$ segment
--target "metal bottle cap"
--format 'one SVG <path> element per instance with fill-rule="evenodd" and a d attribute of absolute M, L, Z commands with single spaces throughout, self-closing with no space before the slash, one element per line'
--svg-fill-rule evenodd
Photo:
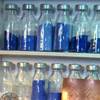
<path fill-rule="evenodd" d="M 35 9 L 35 5 L 31 4 L 23 4 L 23 5 L 22 9 L 25 10 L 34 10 Z"/>
<path fill-rule="evenodd" d="M 94 5 L 94 11 L 100 11 L 100 4 L 98 5 Z"/>
<path fill-rule="evenodd" d="M 35 68 L 43 69 L 46 68 L 47 64 L 46 66 L 46 63 L 38 62 L 39 63 L 35 63 Z"/>
<path fill-rule="evenodd" d="M 50 66 L 52 66 L 52 69 L 63 69 L 63 67 L 64 65 L 60 63 L 54 63 Z"/>
<path fill-rule="evenodd" d="M 58 4 L 57 6 L 57 10 L 70 10 L 70 6 L 67 4 Z"/>
<path fill-rule="evenodd" d="M 78 11 L 88 11 L 88 6 L 84 4 L 79 4 L 75 6 L 75 10 Z"/>
<path fill-rule="evenodd" d="M 69 69 L 72 70 L 82 70 L 83 67 L 81 65 L 77 64 L 69 64 Z"/>
<path fill-rule="evenodd" d="M 97 65 L 87 65 L 86 68 L 88 71 L 95 71 L 99 70 L 99 66 Z"/>
<path fill-rule="evenodd" d="M 12 66 L 12 62 L 4 61 L 2 63 L 2 67 L 11 67 Z"/>
<path fill-rule="evenodd" d="M 16 4 L 6 4 L 5 6 L 5 10 L 17 10 L 17 8 L 18 8 Z"/>
<path fill-rule="evenodd" d="M 52 10 L 52 8 L 53 8 L 51 4 L 41 4 L 40 7 L 41 10 Z"/>
<path fill-rule="evenodd" d="M 19 67 L 28 67 L 29 65 L 29 63 L 23 62 L 18 62 L 17 65 Z"/>

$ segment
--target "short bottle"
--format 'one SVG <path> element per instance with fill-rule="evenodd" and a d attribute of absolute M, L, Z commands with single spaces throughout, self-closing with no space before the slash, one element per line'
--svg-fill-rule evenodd
<path fill-rule="evenodd" d="M 7 19 L 5 20 L 4 31 L 4 49 L 7 50 L 17 50 L 18 48 L 18 37 L 19 33 L 18 28 L 19 23 L 18 25 L 17 14 L 17 8 L 18 8 L 16 4 L 6 4 L 5 7 L 5 11 L 7 15 Z"/>
<path fill-rule="evenodd" d="M 68 78 L 79 79 L 81 79 L 82 78 L 81 73 L 81 72 L 83 69 L 83 67 L 81 65 L 77 64 L 69 64 L 69 74 Z"/>
<path fill-rule="evenodd" d="M 52 5 L 50 4 L 42 4 L 40 5 L 41 15 L 39 19 L 39 23 L 37 35 L 37 50 L 40 51 L 52 51 L 52 24 L 51 17 Z"/>
<path fill-rule="evenodd" d="M 62 75 L 63 64 L 55 63 L 53 64 L 52 65 L 52 70 L 53 70 L 51 75 L 49 79 L 48 90 L 48 100 L 61 100 L 62 84 L 63 84 L 63 73 Z"/>
<path fill-rule="evenodd" d="M 21 31 L 20 35 L 19 44 L 19 48 L 20 50 L 31 51 L 35 51 L 36 49 L 36 37 L 37 39 L 36 34 L 36 29 L 35 31 L 36 27 L 35 24 L 36 26 L 36 21 L 34 16 L 35 6 L 32 4 L 23 4 L 23 15 L 21 19 L 21 29 L 20 33 Z"/>
<path fill-rule="evenodd" d="M 68 51 L 69 49 L 69 41 L 70 27 L 71 29 L 70 24 L 70 17 L 69 16 L 70 6 L 66 4 L 59 4 L 57 5 L 58 15 L 56 21 L 54 39 L 54 43 L 53 47 L 54 51 Z"/>
<path fill-rule="evenodd" d="M 90 41 L 89 40 L 90 44 L 89 52 L 94 53 L 100 53 L 100 34 L 99 36 L 100 32 L 100 5 L 94 5 L 94 14 L 95 12 L 94 16 L 91 21 L 91 28 Z"/>
<path fill-rule="evenodd" d="M 1 87 L 2 85 L 2 94 L 9 93 L 10 92 L 11 93 L 15 93 L 15 81 L 14 83 L 13 79 L 11 72 L 11 69 L 12 63 L 7 61 L 3 61 L 2 64 L 2 69 L 1 67 L 2 73 L 1 71 L 2 75 L 2 82 Z"/>
<path fill-rule="evenodd" d="M 28 70 L 27 72 L 28 69 L 27 69 L 29 65 L 29 63 L 24 62 L 21 62 L 17 63 L 18 68 L 18 72 L 16 85 L 16 89 L 17 91 L 16 92 L 18 96 L 18 99 L 21 100 L 29 100 L 30 98 L 30 82 L 28 74 Z"/>
<path fill-rule="evenodd" d="M 86 79 L 88 79 L 99 80 L 99 66 L 97 65 L 87 65 L 86 68 L 87 72 Z"/>
<path fill-rule="evenodd" d="M 45 73 L 46 64 L 44 63 L 38 62 L 40 63 L 35 63 L 35 73 L 33 78 L 32 87 L 31 100 L 47 100 L 47 83 Z"/>
<path fill-rule="evenodd" d="M 77 6 L 76 4 L 75 9 L 77 13 L 73 21 L 73 24 L 71 36 L 71 51 L 76 52 L 88 52 L 88 39 L 90 28 L 90 27 L 87 15 L 88 10 L 88 6 L 87 5 L 80 4 L 78 5 Z"/>

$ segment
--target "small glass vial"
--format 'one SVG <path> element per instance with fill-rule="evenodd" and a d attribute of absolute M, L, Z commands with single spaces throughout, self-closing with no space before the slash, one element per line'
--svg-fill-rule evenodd
<path fill-rule="evenodd" d="M 69 49 L 69 41 L 70 27 L 70 17 L 69 16 L 70 6 L 66 4 L 59 4 L 57 5 L 58 15 L 56 21 L 54 39 L 54 48 L 53 46 L 54 51 L 68 51 Z"/>
<path fill-rule="evenodd" d="M 51 17 L 52 5 L 50 4 L 42 4 L 40 5 L 41 15 L 39 19 L 39 23 L 37 37 L 37 50 L 40 51 L 51 51 L 52 49 L 52 26 Z"/>
<path fill-rule="evenodd" d="M 83 69 L 83 67 L 81 65 L 77 64 L 69 64 L 69 74 L 68 78 L 79 79 L 81 79 L 81 72 Z"/>
<path fill-rule="evenodd" d="M 11 92 L 12 93 L 16 92 L 15 91 L 15 81 L 14 83 L 13 78 L 11 74 L 11 70 L 12 62 L 4 61 L 2 63 L 2 70 L 1 68 L 2 72 L 2 92 L 3 94 Z"/>
<path fill-rule="evenodd" d="M 62 74 L 63 64 L 56 63 L 58 64 L 55 63 L 53 64 L 52 65 L 52 69 L 53 71 L 49 79 L 48 90 L 48 100 L 61 100 L 62 84 L 63 84 L 63 75 Z"/>
<path fill-rule="evenodd" d="M 23 62 L 19 62 L 18 64 L 17 62 L 18 70 L 17 81 L 16 86 L 16 90 L 18 91 L 16 91 L 19 98 L 17 99 L 22 100 L 29 100 L 30 98 L 30 82 L 28 74 L 28 69 L 29 63 Z"/>
<path fill-rule="evenodd" d="M 97 65 L 88 65 L 86 66 L 87 74 L 86 79 L 88 79 L 99 80 L 99 71 L 98 73 L 99 69 L 99 66 Z"/>
<path fill-rule="evenodd" d="M 94 13 L 95 13 L 91 21 L 91 29 L 90 42 L 89 40 L 90 44 L 89 52 L 94 53 L 100 53 L 100 5 L 94 5 Z"/>
<path fill-rule="evenodd" d="M 71 35 L 71 51 L 76 52 L 88 52 L 88 40 L 89 32 L 90 28 L 88 19 L 87 14 L 88 10 L 88 6 L 83 4 L 78 4 L 80 5 L 76 5 L 75 8 L 75 9 L 77 13 L 73 21 L 73 25 Z"/>
<path fill-rule="evenodd" d="M 35 72 L 33 80 L 32 87 L 31 100 L 47 100 L 47 92 L 46 94 L 47 90 L 47 83 L 45 73 L 46 64 L 44 63 L 35 63 Z"/>
<path fill-rule="evenodd" d="M 21 31 L 19 45 L 19 49 L 21 50 L 32 51 L 36 50 L 36 37 L 37 39 L 36 35 L 36 31 L 35 33 L 36 29 L 35 31 L 36 25 L 35 27 L 36 21 L 34 16 L 35 6 L 32 4 L 23 4 L 23 9 L 22 7 L 23 11 L 23 15 L 21 19 Z"/>
<path fill-rule="evenodd" d="M 6 4 L 5 6 L 5 10 L 7 15 L 5 16 L 7 16 L 7 20 L 5 20 L 4 36 L 4 49 L 7 50 L 17 50 L 18 48 L 18 34 L 19 36 L 18 25 L 19 25 L 17 19 L 17 8 L 18 8 L 16 4 Z"/>

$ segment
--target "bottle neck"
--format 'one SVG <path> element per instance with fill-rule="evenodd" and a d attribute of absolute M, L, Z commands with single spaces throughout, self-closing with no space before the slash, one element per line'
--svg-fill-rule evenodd
<path fill-rule="evenodd" d="M 17 15 L 17 11 L 15 10 L 7 10 L 9 16 L 10 15 L 15 15 L 16 16 Z"/>
<path fill-rule="evenodd" d="M 25 16 L 33 16 L 34 12 L 30 10 L 24 10 L 23 13 Z"/>
<path fill-rule="evenodd" d="M 59 12 L 58 10 L 58 13 L 61 17 L 61 15 L 64 16 L 69 16 L 69 11 L 60 10 Z"/>
<path fill-rule="evenodd" d="M 97 19 L 95 20 L 100 20 L 100 11 L 96 11 L 94 15 L 94 17 Z"/>
<path fill-rule="evenodd" d="M 71 70 L 69 76 L 69 78 L 81 79 L 80 71 L 76 70 Z"/>
<path fill-rule="evenodd" d="M 99 78 L 98 71 L 88 71 L 88 74 L 86 78 L 89 79 L 99 80 Z"/>

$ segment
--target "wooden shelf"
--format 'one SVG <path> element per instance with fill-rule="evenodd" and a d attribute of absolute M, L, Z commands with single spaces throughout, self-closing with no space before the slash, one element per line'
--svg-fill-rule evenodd
<path fill-rule="evenodd" d="M 96 59 L 100 59 L 100 54 L 96 54 L 84 53 L 77 53 L 63 52 L 41 52 L 27 51 L 7 51 L 1 50 L 0 53 L 1 56 L 27 56 L 40 57 L 56 57 L 69 58 L 87 58 Z"/>

